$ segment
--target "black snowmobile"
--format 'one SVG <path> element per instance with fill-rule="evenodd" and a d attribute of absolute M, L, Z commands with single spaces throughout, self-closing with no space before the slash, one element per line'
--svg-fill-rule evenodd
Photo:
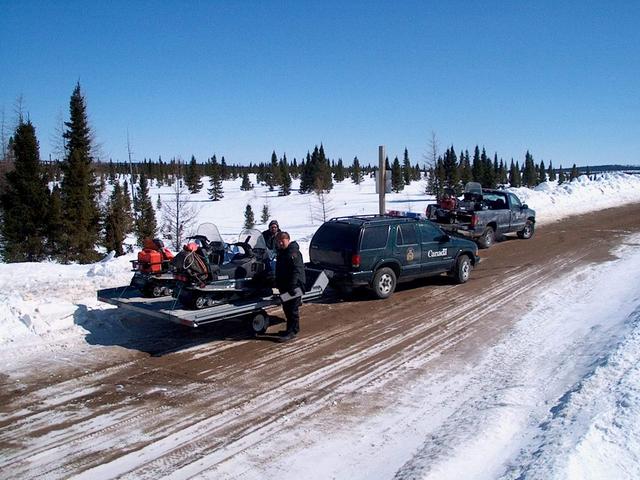
<path fill-rule="evenodd" d="M 207 223 L 199 227 L 198 232 L 175 258 L 173 262 L 176 285 L 172 293 L 186 308 L 200 309 L 252 296 L 272 295 L 273 275 L 272 262 L 273 254 L 267 247 L 260 231 L 253 229 L 242 231 L 237 243 L 225 244 L 215 224 Z"/>

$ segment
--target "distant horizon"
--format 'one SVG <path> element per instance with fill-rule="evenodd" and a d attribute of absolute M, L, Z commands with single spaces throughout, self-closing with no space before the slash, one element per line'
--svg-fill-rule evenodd
<path fill-rule="evenodd" d="M 615 163 L 640 166 L 640 3 L 618 0 L 596 5 L 575 1 L 559 3 L 543 0 L 531 3 L 485 2 L 376 1 L 238 2 L 117 1 L 89 4 L 76 0 L 57 2 L 0 0 L 3 13 L 0 47 L 7 68 L 0 69 L 0 113 L 4 112 L 5 125 L 13 124 L 15 100 L 23 98 L 23 110 L 35 125 L 42 159 L 55 158 L 62 122 L 68 119 L 69 100 L 76 83 L 80 83 L 97 143 L 101 145 L 101 160 L 128 161 L 127 139 L 135 161 L 159 158 L 205 161 L 214 154 L 236 164 L 269 162 L 272 151 L 299 161 L 315 145 L 324 144 L 328 157 L 350 163 L 356 155 L 362 163 L 376 163 L 378 145 L 385 145 L 390 160 L 408 150 L 412 164 L 425 164 L 433 132 L 437 137 L 440 155 L 451 145 L 458 149 L 485 148 L 488 155 L 522 163 L 527 149 L 537 162 L 581 166 Z"/>

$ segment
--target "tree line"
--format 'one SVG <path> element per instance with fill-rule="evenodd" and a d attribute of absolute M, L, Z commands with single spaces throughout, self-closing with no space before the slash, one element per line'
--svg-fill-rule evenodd
<path fill-rule="evenodd" d="M 527 151 L 522 165 L 512 158 L 509 165 L 495 153 L 493 158 L 487 154 L 485 148 L 480 149 L 477 144 L 471 157 L 467 149 L 456 154 L 454 146 L 447 148 L 444 154 L 436 158 L 426 172 L 428 178 L 426 192 L 439 198 L 447 189 L 451 189 L 456 195 L 460 195 L 467 182 L 479 182 L 485 188 L 495 188 L 501 186 L 519 187 L 524 186 L 532 188 L 544 182 L 557 180 L 559 184 L 570 181 L 579 176 L 579 172 L 575 163 L 568 171 L 560 165 L 558 169 L 554 168 L 550 160 L 547 167 L 543 160 L 536 164 L 531 153 Z M 590 173 L 588 166 L 586 172 Z"/>
<path fill-rule="evenodd" d="M 366 175 L 372 175 L 376 167 L 362 165 L 356 156 L 349 167 L 340 158 L 336 161 L 327 157 L 321 143 L 299 161 L 295 158 L 290 163 L 284 153 L 280 158 L 274 150 L 270 162 L 242 165 L 228 165 L 223 155 L 219 161 L 215 154 L 204 162 L 198 162 L 194 156 L 186 163 L 178 159 L 135 162 L 100 162 L 96 153 L 93 131 L 88 121 L 86 101 L 79 82 L 74 87 L 69 103 L 69 118 L 61 132 L 62 158 L 51 161 L 41 161 L 35 126 L 19 108 L 16 128 L 5 143 L 4 112 L 2 118 L 2 157 L 0 161 L 0 254 L 5 262 L 38 261 L 52 259 L 65 263 L 73 262 L 88 263 L 98 260 L 101 255 L 96 247 L 124 255 L 124 239 L 133 232 L 139 245 L 147 238 L 162 234 L 179 246 L 188 218 L 197 216 L 197 209 L 189 209 L 188 193 L 197 193 L 205 187 L 201 179 L 208 177 L 207 193 L 211 202 L 224 198 L 223 181 L 241 178 L 241 190 L 250 190 L 254 188 L 248 175 L 254 174 L 257 182 L 282 195 L 291 195 L 292 179 L 300 179 L 299 193 L 327 193 L 338 183 L 347 179 L 359 185 Z M 148 190 L 152 181 L 157 186 L 169 185 L 175 198 L 163 203 L 158 195 L 155 209 Z M 407 183 L 421 174 L 418 165 L 411 167 L 406 149 L 404 167 L 412 173 L 405 177 Z M 155 210 L 161 210 L 163 218 L 159 226 Z M 262 211 L 262 217 L 268 217 L 268 211 Z"/>

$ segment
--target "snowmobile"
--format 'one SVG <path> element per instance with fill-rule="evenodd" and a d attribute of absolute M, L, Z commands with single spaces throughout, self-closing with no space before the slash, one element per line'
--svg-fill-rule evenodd
<path fill-rule="evenodd" d="M 261 232 L 255 229 L 247 229 L 242 231 L 237 242 L 228 244 L 223 241 L 216 226 L 210 223 L 200 225 L 197 235 L 193 236 L 173 261 L 176 286 L 173 291 L 173 295 L 184 307 L 192 309 L 200 309 L 253 296 L 272 295 L 273 275 L 272 261 L 274 255 L 267 247 Z"/>
<path fill-rule="evenodd" d="M 175 282 L 171 268 L 171 263 L 174 258 L 173 253 L 166 247 L 160 239 L 152 239 L 148 238 L 144 240 L 143 250 L 139 252 L 137 260 L 132 260 L 132 271 L 135 272 L 129 286 L 139 289 L 145 297 L 159 297 L 171 294 Z"/>

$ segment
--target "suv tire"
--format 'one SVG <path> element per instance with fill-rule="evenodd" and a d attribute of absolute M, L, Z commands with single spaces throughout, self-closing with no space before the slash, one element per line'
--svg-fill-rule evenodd
<path fill-rule="evenodd" d="M 487 227 L 484 231 L 482 235 L 477 239 L 477 243 L 480 248 L 486 249 L 493 245 L 495 241 L 495 230 L 491 227 Z"/>
<path fill-rule="evenodd" d="M 376 271 L 372 283 L 372 288 L 377 298 L 382 299 L 388 298 L 394 291 L 396 286 L 397 281 L 395 272 L 391 268 L 383 267 Z"/>
<path fill-rule="evenodd" d="M 454 267 L 453 276 L 455 283 L 460 284 L 466 283 L 469 278 L 470 274 L 472 268 L 471 261 L 468 255 L 464 254 L 459 256 Z"/>

